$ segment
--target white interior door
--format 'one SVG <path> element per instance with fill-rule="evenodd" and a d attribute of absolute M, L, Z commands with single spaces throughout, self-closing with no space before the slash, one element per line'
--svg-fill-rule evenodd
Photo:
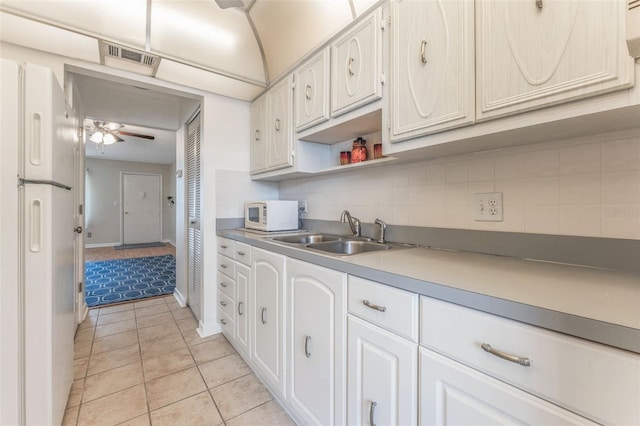
<path fill-rule="evenodd" d="M 123 200 L 123 244 L 129 244 L 153 242 L 158 242 L 162 240 L 161 193 L 161 176 L 152 174 L 140 174 L 122 173 Z"/>

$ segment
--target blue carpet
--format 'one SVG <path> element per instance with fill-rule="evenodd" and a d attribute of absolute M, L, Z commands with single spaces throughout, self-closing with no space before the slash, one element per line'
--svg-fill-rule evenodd
<path fill-rule="evenodd" d="M 85 292 L 87 307 L 93 307 L 167 294 L 172 294 L 175 288 L 175 256 L 170 255 L 88 262 L 85 266 L 85 277 L 86 281 Z"/>

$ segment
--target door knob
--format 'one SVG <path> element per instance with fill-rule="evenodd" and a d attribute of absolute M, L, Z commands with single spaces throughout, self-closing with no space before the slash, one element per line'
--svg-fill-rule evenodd
<path fill-rule="evenodd" d="M 80 226 L 79 226 L 75 228 L 74 227 L 73 231 L 79 234 L 81 234 L 83 232 L 83 228 Z"/>

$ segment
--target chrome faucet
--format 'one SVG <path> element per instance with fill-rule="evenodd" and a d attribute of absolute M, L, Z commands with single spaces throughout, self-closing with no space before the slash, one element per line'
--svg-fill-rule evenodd
<path fill-rule="evenodd" d="M 379 219 L 375 219 L 375 223 L 380 226 L 380 230 L 379 239 L 376 241 L 379 243 L 385 243 L 385 232 L 387 227 L 386 223 Z"/>
<path fill-rule="evenodd" d="M 352 232 L 355 234 L 353 235 L 360 237 L 361 235 L 361 223 L 359 219 L 355 217 L 352 217 L 348 210 L 344 210 L 341 214 L 340 221 L 343 223 L 348 222 Z"/>

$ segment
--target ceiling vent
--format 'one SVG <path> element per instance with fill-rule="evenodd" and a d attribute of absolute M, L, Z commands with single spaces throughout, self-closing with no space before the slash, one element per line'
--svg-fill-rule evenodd
<path fill-rule="evenodd" d="M 155 76 L 159 66 L 161 57 L 157 56 L 102 40 L 99 41 L 101 64 L 111 67 L 149 76 Z"/>

